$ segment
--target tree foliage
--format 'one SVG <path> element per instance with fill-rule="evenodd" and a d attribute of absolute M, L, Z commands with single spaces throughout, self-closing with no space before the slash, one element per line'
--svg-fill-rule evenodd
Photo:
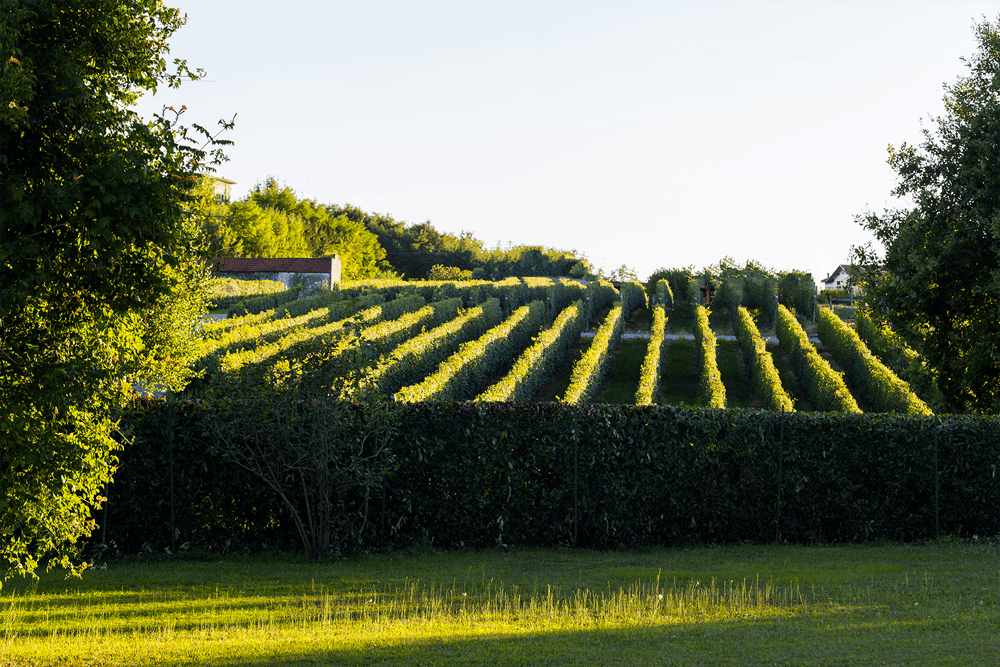
<path fill-rule="evenodd" d="M 98 502 L 115 466 L 117 412 L 139 384 L 181 385 L 187 375 L 185 356 L 192 340 L 193 318 L 204 306 L 204 263 L 193 254 L 197 231 L 188 214 L 190 190 L 205 162 L 224 159 L 218 148 L 207 154 L 203 148 L 219 141 L 200 125 L 187 129 L 178 122 L 185 109 L 167 111 L 144 123 L 131 107 L 142 93 L 202 75 L 177 59 L 169 69 L 167 40 L 186 20 L 177 10 L 138 0 L 107 0 L 24 3 L 6 0 L 0 6 L 0 130 L 0 200 L 0 288 L 2 292 L 0 347 L 0 393 L 3 445 L 0 454 L 0 555 L 4 576 L 33 572 L 42 560 L 73 567 L 74 542 L 91 531 L 90 507 Z"/>
<path fill-rule="evenodd" d="M 911 200 L 912 206 L 856 216 L 858 223 L 872 231 L 885 248 L 884 256 L 869 245 L 853 249 L 854 260 L 859 266 L 867 306 L 875 317 L 889 324 L 936 369 L 938 385 L 950 411 L 1000 412 L 1000 192 L 1000 31 L 997 23 L 983 22 L 974 27 L 979 50 L 965 62 L 969 72 L 944 90 L 945 115 L 936 118 L 934 131 L 925 128 L 920 146 L 890 146 L 888 163 L 900 177 L 892 195 Z"/>

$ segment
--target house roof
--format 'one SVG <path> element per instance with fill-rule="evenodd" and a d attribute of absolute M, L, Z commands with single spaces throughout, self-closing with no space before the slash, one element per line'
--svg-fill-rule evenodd
<path fill-rule="evenodd" d="M 295 273 L 331 273 L 332 257 L 323 257 L 321 258 L 217 258 L 213 260 L 213 268 L 216 273 L 240 273 L 261 272 L 278 273 L 282 272 Z"/>
<path fill-rule="evenodd" d="M 848 273 L 848 268 L 846 265 L 840 264 L 830 276 L 822 280 L 823 283 L 828 283 L 833 282 L 835 278 L 839 275 Z"/>

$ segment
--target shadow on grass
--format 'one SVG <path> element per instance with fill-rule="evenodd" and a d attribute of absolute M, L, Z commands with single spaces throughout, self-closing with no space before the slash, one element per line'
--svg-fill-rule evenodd
<path fill-rule="evenodd" d="M 754 665 L 788 664 L 805 665 L 929 664 L 954 663 L 955 649 L 940 642 L 938 623 L 928 619 L 903 622 L 857 618 L 848 613 L 801 618 L 689 623 L 632 628 L 502 633 L 476 637 L 424 636 L 391 643 L 363 642 L 356 648 L 286 645 L 250 658 L 220 658 L 200 663 L 220 667 L 253 664 L 283 666 L 314 665 L 488 665 L 492 667 L 530 665 Z M 986 659 L 992 649 L 987 635 L 983 635 L 962 653 L 974 661 L 976 655 Z"/>

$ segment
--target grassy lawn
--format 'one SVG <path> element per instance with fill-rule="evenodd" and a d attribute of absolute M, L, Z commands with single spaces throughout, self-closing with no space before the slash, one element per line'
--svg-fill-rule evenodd
<path fill-rule="evenodd" d="M 586 351 L 593 340 L 593 337 L 581 337 L 567 349 L 565 361 L 555 371 L 546 383 L 539 390 L 535 398 L 536 402 L 553 402 L 564 396 L 568 388 L 574 366 Z"/>
<path fill-rule="evenodd" d="M 664 352 L 666 356 L 663 362 L 663 385 L 659 403 L 665 405 L 686 405 L 690 406 L 699 405 L 699 371 L 696 364 L 695 341 L 691 340 L 672 340 L 667 342 Z"/>
<path fill-rule="evenodd" d="M 821 547 L 747 546 L 620 552 L 537 550 L 396 553 L 327 562 L 230 558 L 208 561 L 117 562 L 72 581 L 51 573 L 35 584 L 9 580 L 0 594 L 0 665 L 476 665 L 729 665 L 870 665 L 954 665 L 995 663 L 1000 635 L 1000 548 L 996 543 L 953 543 L 917 546 L 890 545 Z"/>
<path fill-rule="evenodd" d="M 716 351 L 717 362 L 723 383 L 726 389 L 727 407 L 736 408 L 761 408 L 761 403 L 754 395 L 752 386 L 741 359 L 740 345 L 735 341 L 718 340 Z"/>
<path fill-rule="evenodd" d="M 771 354 L 783 388 L 793 399 L 795 410 L 809 412 L 816 410 L 805 389 L 799 384 L 787 353 L 776 343 L 767 343 L 767 349 Z"/>
<path fill-rule="evenodd" d="M 638 387 L 641 367 L 645 357 L 649 343 L 648 339 L 624 339 L 619 344 L 612 367 L 606 376 L 593 402 L 600 403 L 635 405 L 635 392 Z"/>

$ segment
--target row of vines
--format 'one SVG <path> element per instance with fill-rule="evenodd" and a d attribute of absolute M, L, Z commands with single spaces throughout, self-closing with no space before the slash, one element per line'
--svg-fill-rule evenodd
<path fill-rule="evenodd" d="M 636 280 L 616 288 L 605 280 L 588 283 L 552 278 L 513 278 L 502 281 L 431 282 L 375 281 L 352 283 L 305 298 L 293 290 L 277 291 L 265 284 L 258 295 L 243 290 L 223 298 L 231 317 L 204 325 L 195 364 L 200 377 L 188 388 L 188 396 L 244 394 L 269 390 L 290 382 L 308 382 L 352 400 L 390 397 L 403 402 L 476 400 L 530 402 L 562 365 L 569 364 L 569 382 L 557 399 L 570 404 L 593 402 L 613 364 L 629 314 L 650 307 L 652 320 L 634 403 L 650 405 L 662 401 L 670 312 L 683 305 L 668 280 L 659 280 L 648 293 Z M 752 277 L 724 282 L 715 298 L 730 314 L 741 354 L 743 372 L 759 405 L 769 411 L 794 412 L 794 400 L 779 376 L 769 347 L 745 303 L 759 313 L 764 305 L 774 319 L 774 332 L 794 372 L 794 379 L 817 411 L 860 413 L 859 400 L 869 411 L 927 415 L 932 411 L 893 369 L 902 357 L 910 376 L 919 379 L 919 365 L 887 341 L 892 333 L 860 318 L 857 332 L 826 309 L 820 311 L 818 331 L 823 346 L 846 372 L 835 371 L 810 340 L 793 311 L 780 303 L 782 284 Z M 692 312 L 700 406 L 726 408 L 726 390 L 717 360 L 717 342 L 697 281 L 690 278 L 679 286 Z M 787 288 L 790 299 L 804 300 L 793 289 Z M 581 339 L 581 333 L 593 326 L 593 337 Z M 885 350 L 896 350 L 895 358 L 885 359 Z"/>

